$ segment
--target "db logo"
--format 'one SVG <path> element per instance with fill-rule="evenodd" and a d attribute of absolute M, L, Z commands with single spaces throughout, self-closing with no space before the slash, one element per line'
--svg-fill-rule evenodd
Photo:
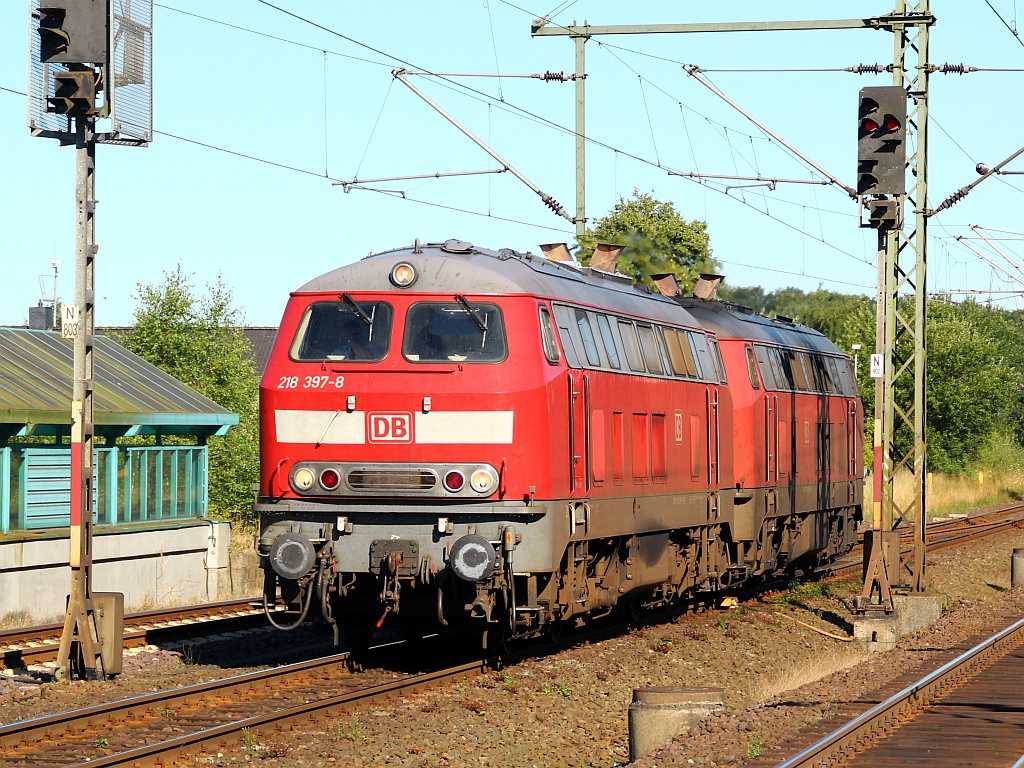
<path fill-rule="evenodd" d="M 412 431 L 412 418 L 411 413 L 368 413 L 368 424 L 369 442 L 374 443 L 386 442 L 405 443 L 411 443 L 413 438 Z"/>

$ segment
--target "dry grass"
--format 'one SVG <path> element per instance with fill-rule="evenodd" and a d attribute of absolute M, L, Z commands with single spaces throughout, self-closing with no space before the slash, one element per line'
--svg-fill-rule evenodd
<path fill-rule="evenodd" d="M 32 618 L 28 612 L 22 611 L 20 612 L 12 612 L 0 617 L 0 630 L 19 628 L 29 626 L 29 622 Z"/>
<path fill-rule="evenodd" d="M 230 550 L 244 550 L 255 551 L 259 537 L 259 532 L 258 528 L 246 528 L 241 526 L 236 523 L 232 523 L 230 531 Z"/>
<path fill-rule="evenodd" d="M 928 513 L 930 517 L 961 513 L 980 507 L 999 504 L 1024 498 L 1024 471 L 997 473 L 985 472 L 957 475 L 948 475 L 937 473 L 929 473 L 926 494 Z M 898 508 L 905 509 L 914 501 L 915 479 L 909 472 L 901 472 L 896 475 L 894 486 L 895 501 Z M 869 510 L 872 502 L 873 488 L 870 477 L 865 484 L 865 509 Z M 913 515 L 909 513 L 908 518 L 913 519 Z"/>
<path fill-rule="evenodd" d="M 754 691 L 754 695 L 757 701 L 761 702 L 821 679 L 840 671 L 854 666 L 869 656 L 862 652 L 855 652 L 842 649 L 837 649 L 831 652 L 823 652 L 807 663 L 780 670 L 780 675 L 772 679 L 759 681 Z"/>

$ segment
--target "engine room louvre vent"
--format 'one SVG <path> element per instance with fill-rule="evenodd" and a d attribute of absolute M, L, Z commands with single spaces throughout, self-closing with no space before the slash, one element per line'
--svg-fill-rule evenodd
<path fill-rule="evenodd" d="M 430 490 L 437 484 L 437 478 L 435 474 L 427 470 L 407 469 L 353 469 L 347 475 L 348 486 L 353 490 Z"/>

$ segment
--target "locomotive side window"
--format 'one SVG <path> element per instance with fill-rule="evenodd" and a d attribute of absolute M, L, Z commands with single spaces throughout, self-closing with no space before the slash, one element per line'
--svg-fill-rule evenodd
<path fill-rule="evenodd" d="M 650 325 L 636 325 L 646 365 L 648 371 L 654 374 L 664 374 L 664 368 L 662 364 L 661 357 L 654 335 L 654 330 Z"/>
<path fill-rule="evenodd" d="M 506 339 L 501 311 L 494 303 L 472 302 L 460 297 L 456 302 L 425 302 L 412 305 L 407 313 L 403 349 L 404 358 L 414 362 L 500 362 L 507 357 Z"/>
<path fill-rule="evenodd" d="M 777 380 L 770 362 L 771 350 L 766 346 L 759 344 L 755 344 L 754 347 L 755 356 L 757 360 L 760 374 L 764 383 L 765 389 L 770 390 L 786 389 L 783 383 Z"/>
<path fill-rule="evenodd" d="M 760 389 L 760 384 L 758 380 L 757 367 L 753 350 L 751 346 L 747 345 L 745 347 L 748 374 L 751 385 L 755 389 Z"/>
<path fill-rule="evenodd" d="M 374 362 L 382 360 L 388 353 L 391 334 L 393 311 L 391 305 L 383 302 L 357 302 L 344 293 L 342 301 L 325 301 L 312 304 L 306 311 L 301 321 L 290 351 L 291 359 L 298 361 L 315 361 Z"/>
<path fill-rule="evenodd" d="M 646 371 L 641 355 L 635 327 L 632 322 L 619 320 L 618 323 L 620 334 L 629 368 L 634 371 L 642 373 Z"/>
<path fill-rule="evenodd" d="M 831 357 L 825 357 L 825 361 L 828 368 L 829 374 L 837 393 L 842 394 L 846 393 L 844 383 L 840 375 L 835 359 Z"/>
<path fill-rule="evenodd" d="M 687 369 L 686 362 L 680 341 L 679 334 L 675 329 L 667 328 L 661 329 L 667 347 L 670 363 L 672 370 L 675 375 L 685 377 L 691 375 Z"/>
<path fill-rule="evenodd" d="M 580 342 L 574 339 L 572 329 L 574 322 L 573 313 L 570 308 L 559 304 L 553 304 L 553 312 L 557 333 L 561 342 L 562 349 L 567 365 L 573 368 L 583 368 L 579 358 L 579 350 Z"/>
<path fill-rule="evenodd" d="M 826 358 L 817 354 L 815 357 L 815 365 L 822 382 L 824 390 L 828 392 L 833 393 L 837 391 L 834 381 L 831 376 L 826 362 Z"/>
<path fill-rule="evenodd" d="M 844 394 L 851 397 L 859 394 L 858 389 L 858 385 L 853 375 L 853 371 L 850 362 L 845 359 L 835 361 L 839 374 L 841 384 L 841 388 Z"/>
<path fill-rule="evenodd" d="M 728 382 L 726 371 L 718 343 L 716 339 L 709 338 L 709 343 L 711 350 L 713 360 L 716 366 L 720 383 L 727 384 Z"/>
<path fill-rule="evenodd" d="M 553 365 L 559 364 L 560 356 L 555 336 L 554 325 L 550 313 L 547 308 L 542 306 L 539 310 L 539 314 L 543 349 L 546 358 L 549 363 Z"/>
<path fill-rule="evenodd" d="M 589 364 L 596 367 L 601 365 L 601 361 L 596 340 L 593 331 L 586 313 L 581 310 L 575 310 L 575 319 L 583 345 L 585 355 Z"/>
<path fill-rule="evenodd" d="M 667 350 L 664 334 L 658 331 L 663 329 L 655 329 L 654 338 L 658 348 L 660 355 L 662 366 L 665 374 L 670 376 L 672 370 L 669 356 Z"/>
<path fill-rule="evenodd" d="M 617 370 L 621 368 L 621 365 L 613 334 L 608 318 L 604 315 L 598 314 L 597 319 L 599 330 L 605 349 L 611 367 Z"/>
<path fill-rule="evenodd" d="M 695 360 L 698 372 L 698 377 L 706 381 L 714 380 L 714 369 L 710 359 L 707 343 L 707 336 L 703 333 L 690 333 L 691 345 L 696 356 Z"/>
<path fill-rule="evenodd" d="M 800 353 L 795 353 L 788 350 L 785 355 L 790 367 L 792 374 L 792 379 L 796 389 L 803 391 L 807 391 L 809 387 L 806 376 L 800 357 Z"/>
<path fill-rule="evenodd" d="M 782 365 L 779 349 L 771 348 L 768 351 L 768 356 L 775 380 L 780 390 L 786 390 L 792 388 L 787 378 Z"/>
<path fill-rule="evenodd" d="M 814 367 L 812 363 L 811 356 L 805 352 L 799 352 L 796 356 L 798 365 L 802 365 L 803 368 L 808 391 L 816 391 L 819 387 L 816 381 L 814 373 Z"/>
<path fill-rule="evenodd" d="M 700 379 L 704 378 L 701 364 L 697 355 L 698 351 L 694 339 L 694 334 L 690 332 L 679 331 L 681 342 L 685 335 L 687 343 L 683 345 L 684 354 L 687 358 L 687 362 L 688 368 L 692 363 L 694 370 L 694 376 Z"/>

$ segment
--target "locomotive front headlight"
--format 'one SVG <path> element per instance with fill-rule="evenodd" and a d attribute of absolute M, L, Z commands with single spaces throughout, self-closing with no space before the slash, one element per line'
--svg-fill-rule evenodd
<path fill-rule="evenodd" d="M 409 262 L 400 262 L 393 267 L 390 274 L 390 280 L 396 287 L 403 288 L 409 287 L 416 281 L 417 275 L 414 267 Z"/>
<path fill-rule="evenodd" d="M 296 488 L 301 491 L 307 491 L 312 487 L 315 481 L 315 474 L 309 469 L 305 467 L 296 470 L 293 475 L 293 482 Z"/>
<path fill-rule="evenodd" d="M 473 490 L 481 494 L 488 494 L 494 491 L 498 481 L 496 474 L 492 468 L 488 467 L 480 467 L 472 472 L 470 479 L 470 484 Z"/>

